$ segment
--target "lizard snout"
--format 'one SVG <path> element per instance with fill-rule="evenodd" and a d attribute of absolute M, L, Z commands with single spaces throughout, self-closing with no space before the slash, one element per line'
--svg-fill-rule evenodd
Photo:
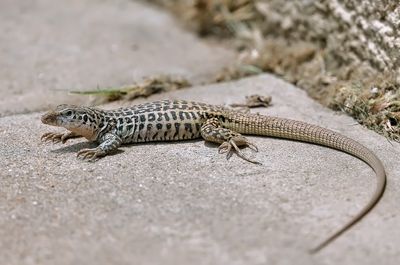
<path fill-rule="evenodd" d="M 56 112 L 52 111 L 48 112 L 43 115 L 42 115 L 41 119 L 42 123 L 50 125 L 57 125 L 57 116 L 58 116 Z"/>

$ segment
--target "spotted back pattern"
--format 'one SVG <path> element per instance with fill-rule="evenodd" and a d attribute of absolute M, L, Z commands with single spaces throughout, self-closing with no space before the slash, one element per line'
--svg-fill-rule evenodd
<path fill-rule="evenodd" d="M 215 106 L 202 103 L 198 103 L 181 100 L 164 100 L 141 104 L 131 107 L 107 111 L 103 111 L 103 119 L 107 121 L 103 124 L 109 123 L 113 121 L 115 127 L 111 131 L 119 136 L 123 143 L 130 143 L 156 141 L 163 141 L 178 140 L 193 139 L 201 137 L 200 130 L 205 121 L 211 117 L 216 116 L 224 110 L 224 107 Z M 105 132 L 108 130 L 102 130 Z"/>

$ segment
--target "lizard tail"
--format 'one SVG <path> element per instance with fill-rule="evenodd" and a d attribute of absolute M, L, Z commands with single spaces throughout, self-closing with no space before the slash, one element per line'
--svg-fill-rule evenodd
<path fill-rule="evenodd" d="M 377 177 L 377 184 L 374 194 L 368 202 L 354 217 L 338 230 L 317 246 L 309 251 L 312 253 L 316 253 L 328 245 L 365 216 L 378 202 L 384 193 L 386 184 L 386 176 L 383 164 L 375 154 L 363 145 L 352 139 L 331 130 L 299 121 L 274 117 L 250 114 L 251 115 L 237 114 L 230 117 L 233 121 L 230 127 L 237 132 L 247 134 L 269 136 L 294 140 L 316 144 L 329 147 L 335 149 L 348 153 L 366 162 L 374 171 Z"/>

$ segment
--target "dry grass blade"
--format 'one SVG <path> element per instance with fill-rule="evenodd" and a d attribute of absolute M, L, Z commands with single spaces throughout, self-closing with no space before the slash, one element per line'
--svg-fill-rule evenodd
<path fill-rule="evenodd" d="M 158 93 L 176 90 L 186 88 L 191 86 L 189 81 L 183 78 L 179 77 L 173 77 L 165 75 L 154 77 L 144 79 L 143 81 L 136 84 L 129 85 L 116 88 L 109 88 L 92 90 L 84 91 L 70 91 L 70 93 L 74 94 L 94 96 L 97 97 L 96 103 L 99 104 L 100 103 L 109 102 L 121 99 L 131 100 L 140 97 L 146 97 L 156 93 Z"/>

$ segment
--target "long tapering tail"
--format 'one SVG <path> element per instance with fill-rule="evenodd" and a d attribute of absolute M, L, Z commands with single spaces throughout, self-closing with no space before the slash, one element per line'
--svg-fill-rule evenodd
<path fill-rule="evenodd" d="M 352 139 L 331 130 L 303 122 L 288 119 L 251 114 L 236 113 L 232 113 L 229 117 L 231 121 L 227 127 L 237 132 L 245 134 L 268 136 L 288 139 L 311 143 L 329 147 L 348 153 L 364 161 L 375 171 L 377 178 L 377 183 L 375 191 L 368 203 L 348 222 L 341 228 L 334 233 L 316 247 L 310 250 L 311 253 L 316 253 L 325 247 L 345 232 L 352 226 L 363 218 L 378 202 L 384 193 L 386 184 L 386 176 L 383 164 L 375 154 L 363 145 Z"/>

